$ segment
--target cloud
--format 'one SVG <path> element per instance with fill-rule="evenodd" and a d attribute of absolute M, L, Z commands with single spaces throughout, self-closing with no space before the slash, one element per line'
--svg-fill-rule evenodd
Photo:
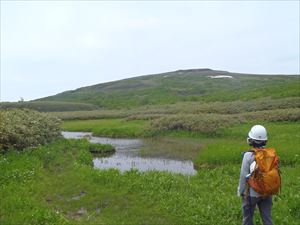
<path fill-rule="evenodd" d="M 145 74 L 157 73 L 172 70 L 207 67 L 231 71 L 255 73 L 299 73 L 299 10 L 299 2 L 166 2 L 153 2 L 143 1 L 139 2 L 77 1 L 50 2 L 36 1 L 1 1 L 1 56 L 3 84 L 4 88 L 2 92 L 6 99 L 22 96 L 26 99 L 37 98 L 54 92 L 77 88 L 83 86 Z M 292 59 L 280 62 L 280 58 Z M 13 86 L 15 91 L 8 92 Z"/>

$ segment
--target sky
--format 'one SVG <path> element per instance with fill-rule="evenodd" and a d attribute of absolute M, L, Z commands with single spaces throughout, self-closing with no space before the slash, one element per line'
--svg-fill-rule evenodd
<path fill-rule="evenodd" d="M 151 1 L 17 1 L 1 0 L 1 101 L 31 100 L 86 86 L 143 75 L 167 72 L 182 69 L 208 68 L 236 72 L 262 74 L 300 74 L 299 17 L 299 1 Z"/>

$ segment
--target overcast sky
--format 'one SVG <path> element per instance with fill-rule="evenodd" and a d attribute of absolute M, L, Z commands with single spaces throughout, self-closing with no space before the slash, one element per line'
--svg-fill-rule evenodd
<path fill-rule="evenodd" d="M 128 2 L 82 1 L 51 2 L 43 1 L 5 1 L 1 0 L 1 101 L 16 101 L 23 97 L 26 101 L 55 94 L 64 91 L 90 85 L 142 75 L 171 71 L 181 69 L 206 68 L 249 73 L 299 74 L 299 1 L 266 1 L 262 2 L 222 1 L 207 2 L 137 1 Z"/>

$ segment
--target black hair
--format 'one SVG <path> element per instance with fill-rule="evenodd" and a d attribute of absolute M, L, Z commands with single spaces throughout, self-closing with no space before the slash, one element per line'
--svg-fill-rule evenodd
<path fill-rule="evenodd" d="M 257 140 L 249 138 L 248 141 L 249 145 L 254 147 L 255 148 L 261 148 L 265 146 L 266 146 L 267 140 Z"/>

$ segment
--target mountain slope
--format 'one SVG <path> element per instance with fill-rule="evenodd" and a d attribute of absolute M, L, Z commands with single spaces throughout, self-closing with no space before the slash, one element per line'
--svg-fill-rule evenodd
<path fill-rule="evenodd" d="M 132 107 L 153 104 L 167 104 L 182 101 L 224 101 L 247 100 L 264 97 L 282 98 L 283 97 L 300 96 L 300 81 L 299 76 L 275 75 L 259 75 L 232 73 L 224 71 L 219 71 L 208 69 L 195 69 L 191 70 L 180 70 L 161 74 L 149 75 L 132 78 L 85 87 L 51 96 L 38 100 L 41 101 L 54 101 L 75 102 L 90 103 L 105 108 L 117 108 Z"/>

